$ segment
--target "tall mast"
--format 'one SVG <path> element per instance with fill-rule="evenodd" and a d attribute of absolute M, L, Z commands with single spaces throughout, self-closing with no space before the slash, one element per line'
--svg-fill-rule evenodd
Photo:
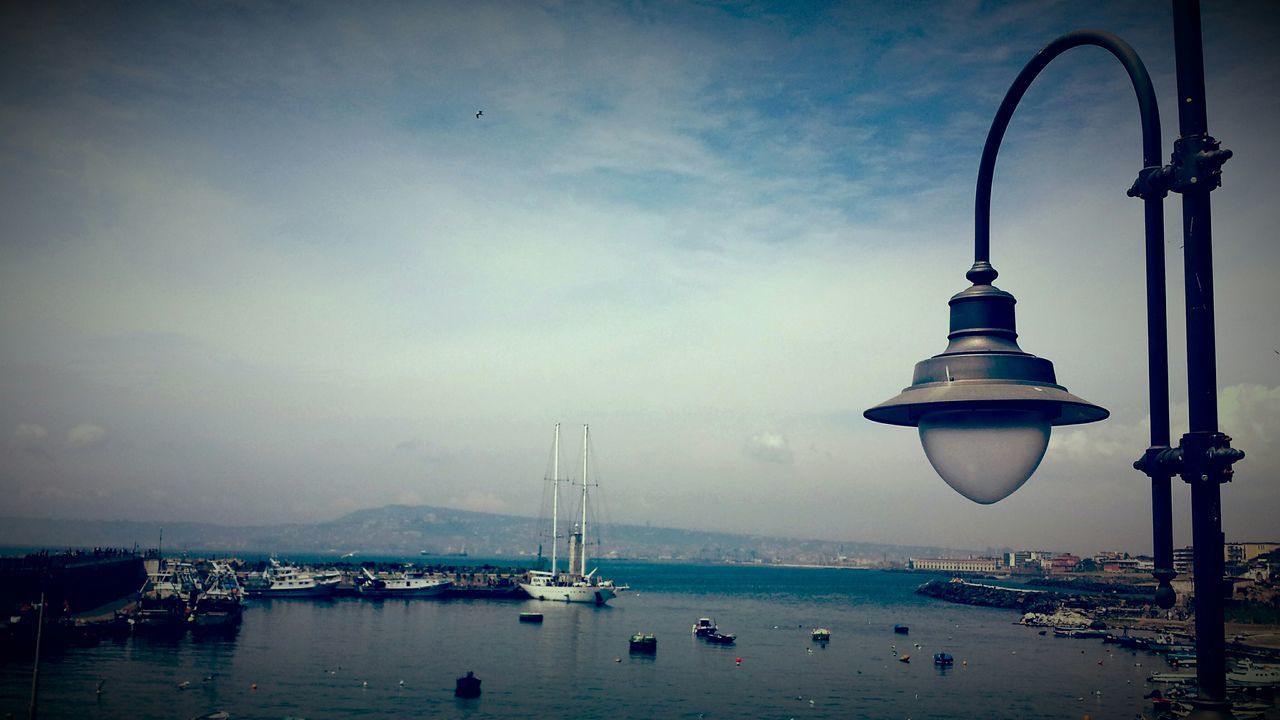
<path fill-rule="evenodd" d="M 584 423 L 583 456 L 583 476 L 582 485 L 580 538 L 579 540 L 580 574 L 586 577 L 586 549 L 588 476 L 588 426 Z"/>
<path fill-rule="evenodd" d="M 560 424 L 556 423 L 555 430 L 553 452 L 554 457 L 553 464 L 553 523 L 551 555 L 551 571 L 553 575 L 557 574 L 557 559 L 556 548 L 558 540 L 558 488 L 559 484 L 558 475 Z"/>

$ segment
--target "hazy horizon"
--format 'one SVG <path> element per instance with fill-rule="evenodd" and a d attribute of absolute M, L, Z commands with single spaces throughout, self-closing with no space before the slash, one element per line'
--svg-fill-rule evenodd
<path fill-rule="evenodd" d="M 236 524 L 310 522 L 398 502 L 536 517 L 555 423 L 562 423 L 564 474 L 579 475 L 581 423 L 592 424 L 593 476 L 612 522 L 908 545 L 1150 550 L 1149 481 L 1130 466 L 1148 445 L 1142 203 L 1124 195 L 1141 166 L 1137 104 L 1119 63 L 1096 47 L 1071 50 L 1037 79 L 1014 117 L 997 165 L 992 210 L 992 261 L 1017 303 L 1021 347 L 1054 362 L 1061 385 L 1113 412 L 1109 421 L 1056 432 L 1038 473 L 1007 501 L 979 507 L 950 490 L 930 468 L 913 430 L 870 424 L 861 413 L 909 384 L 913 364 L 944 349 L 949 296 L 965 288 L 972 252 L 973 186 L 982 144 L 999 101 L 1025 61 L 1057 35 L 1083 27 L 1107 28 L 1128 40 L 1147 62 L 1160 101 L 1165 153 L 1178 135 L 1171 19 L 1166 3 L 958 2 L 916 4 L 610 3 L 10 4 L 0 12 L 0 223 L 0 515 L 78 519 L 170 519 Z M 1220 427 L 1247 456 L 1223 491 L 1223 527 L 1228 540 L 1280 538 L 1280 244 L 1275 169 L 1280 163 L 1280 4 L 1247 2 L 1202 6 L 1210 132 L 1234 153 L 1213 196 Z M 1181 200 L 1166 200 L 1170 351 L 1175 443 L 1186 427 Z M 1186 485 L 1175 478 L 1175 544 L 1191 543 Z"/>

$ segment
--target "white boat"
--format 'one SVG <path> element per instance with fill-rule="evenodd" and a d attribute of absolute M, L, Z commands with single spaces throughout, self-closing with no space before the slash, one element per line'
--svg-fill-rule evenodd
<path fill-rule="evenodd" d="M 520 586 L 532 599 L 553 601 L 604 604 L 617 595 L 617 589 L 611 581 L 598 578 L 595 569 L 587 571 L 586 537 L 588 497 L 588 451 L 589 429 L 584 424 L 583 441 L 583 468 L 580 523 L 575 526 L 569 535 L 569 566 L 567 572 L 562 573 L 558 571 L 556 549 L 558 540 L 559 436 L 560 427 L 557 423 L 555 430 L 553 472 L 552 542 L 551 571 L 530 571 Z"/>
<path fill-rule="evenodd" d="M 1259 663 L 1246 659 L 1225 674 L 1228 685 L 1242 687 L 1273 687 L 1280 686 L 1280 665 Z"/>
<path fill-rule="evenodd" d="M 340 571 L 335 568 L 328 568 L 326 569 L 320 569 L 312 570 L 311 573 L 315 581 L 318 585 L 336 588 L 342 580 L 342 575 Z"/>
<path fill-rule="evenodd" d="M 331 595 L 335 586 L 318 583 L 311 573 L 290 565 L 283 564 L 274 558 L 271 558 L 267 567 L 259 577 L 251 578 L 254 582 L 246 584 L 245 589 L 247 595 L 259 597 L 321 597 Z"/>
<path fill-rule="evenodd" d="M 452 585 L 451 581 L 424 575 L 419 572 L 407 570 L 394 577 L 380 577 L 362 567 L 363 579 L 357 586 L 357 591 L 363 597 L 383 598 L 394 597 L 427 597 L 439 595 Z"/>

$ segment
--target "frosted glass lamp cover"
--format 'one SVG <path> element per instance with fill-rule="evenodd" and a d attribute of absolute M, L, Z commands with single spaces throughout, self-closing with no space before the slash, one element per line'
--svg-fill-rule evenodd
<path fill-rule="evenodd" d="M 967 410 L 929 413 L 920 419 L 918 426 L 923 448 L 931 464 L 941 477 L 959 493 L 978 503 L 990 504 L 1005 498 L 1019 488 L 1037 468 L 1046 451 L 1051 429 L 1049 421 L 1043 413 L 1020 410 Z"/>

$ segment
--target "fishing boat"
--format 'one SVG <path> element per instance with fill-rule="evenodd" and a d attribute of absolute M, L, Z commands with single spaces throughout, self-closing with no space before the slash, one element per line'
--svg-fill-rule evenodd
<path fill-rule="evenodd" d="M 831 637 L 831 631 L 826 628 L 814 628 L 811 632 L 811 637 L 813 641 L 822 642 L 828 642 Z"/>
<path fill-rule="evenodd" d="M 214 562 L 211 569 L 204 579 L 200 591 L 195 599 L 188 618 L 194 629 L 203 630 L 232 629 L 241 622 L 243 607 L 243 593 L 232 568 L 224 562 Z"/>
<path fill-rule="evenodd" d="M 367 568 L 361 567 L 362 580 L 357 586 L 357 591 L 362 597 L 375 598 L 390 598 L 394 597 L 415 598 L 436 596 L 441 594 L 452 585 L 451 581 L 429 576 L 408 568 L 395 577 L 384 577 L 376 575 Z"/>
<path fill-rule="evenodd" d="M 556 424 L 553 449 L 553 470 L 552 544 L 551 567 L 550 571 L 532 570 L 519 585 L 532 599 L 566 602 L 591 603 L 601 606 L 616 596 L 617 589 L 611 581 L 602 579 L 596 575 L 598 568 L 587 572 L 586 536 L 589 480 L 588 466 L 589 426 L 583 425 L 583 468 L 580 523 L 574 526 L 569 535 L 569 566 L 566 573 L 558 572 L 557 561 L 559 485 L 560 481 L 558 476 L 560 427 Z"/>
<path fill-rule="evenodd" d="M 198 578 L 193 566 L 187 563 L 179 563 L 166 567 L 162 561 L 157 572 L 149 574 L 139 593 L 137 607 L 129 618 L 130 625 L 136 630 L 185 630 L 190 610 L 189 600 L 193 601 L 198 593 Z"/>

